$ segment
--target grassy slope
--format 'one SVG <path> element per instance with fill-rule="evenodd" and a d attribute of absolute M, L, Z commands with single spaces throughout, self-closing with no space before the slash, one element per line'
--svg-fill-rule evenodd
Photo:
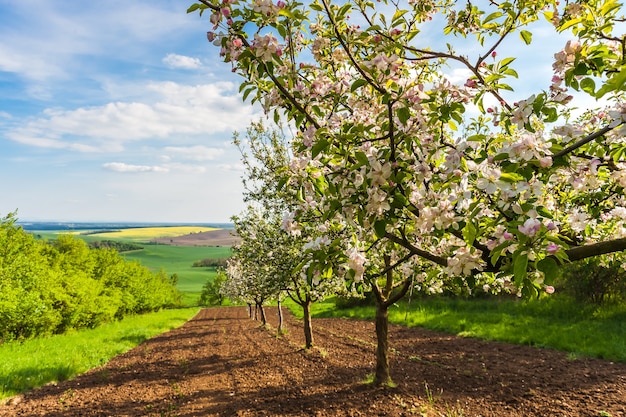
<path fill-rule="evenodd" d="M 467 337 L 473 337 L 555 349 L 569 352 L 572 358 L 579 356 L 591 356 L 615 361 L 626 362 L 626 305 L 617 305 L 601 307 L 585 306 L 562 297 L 554 297 L 531 301 L 492 299 L 494 300 L 464 300 L 433 297 L 412 301 L 408 307 L 406 301 L 390 307 L 389 318 L 392 323 L 411 326 L 417 326 Z M 374 319 L 375 307 L 356 307 L 348 309 L 336 309 L 330 300 L 323 303 L 314 304 L 312 311 L 314 317 L 345 317 L 357 319 Z M 287 303 L 296 315 L 301 316 L 300 307 Z"/>
<path fill-rule="evenodd" d="M 131 349 L 146 339 L 180 326 L 197 313 L 198 308 L 189 308 L 185 309 L 167 310 L 139 316 L 128 317 L 118 322 L 111 323 L 95 328 L 44 338 L 31 339 L 21 343 L 13 342 L 0 345 L 0 400 L 53 381 L 60 381 L 69 379 L 80 373 L 104 364 L 112 357 Z"/>

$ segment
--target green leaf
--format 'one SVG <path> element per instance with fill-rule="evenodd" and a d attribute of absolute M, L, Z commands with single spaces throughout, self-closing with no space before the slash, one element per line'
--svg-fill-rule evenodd
<path fill-rule="evenodd" d="M 410 112 L 409 108 L 405 107 L 402 107 L 397 110 L 397 114 L 399 119 L 402 124 L 406 124 L 410 117 Z"/>
<path fill-rule="evenodd" d="M 512 57 L 508 57 L 503 59 L 498 63 L 498 64 L 500 68 L 507 66 L 517 58 Z"/>
<path fill-rule="evenodd" d="M 537 298 L 539 294 L 537 289 L 534 284 L 534 283 L 527 279 L 525 279 L 523 284 L 522 291 L 522 296 L 523 298 L 528 300 L 533 298 Z"/>
<path fill-rule="evenodd" d="M 516 282 L 521 282 L 525 279 L 527 275 L 528 259 L 528 255 L 524 253 L 525 254 L 519 254 L 516 258 L 514 262 L 514 278 Z"/>
<path fill-rule="evenodd" d="M 526 180 L 525 179 L 522 175 L 514 172 L 503 172 L 500 176 L 500 180 L 510 183 L 515 183 Z"/>
<path fill-rule="evenodd" d="M 312 151 L 312 157 L 314 158 L 318 156 L 321 152 L 329 146 L 329 141 L 325 139 L 321 139 L 313 146 Z"/>
<path fill-rule="evenodd" d="M 362 79 L 357 79 L 356 81 L 352 83 L 351 88 L 351 92 L 353 92 L 359 88 L 365 85 L 367 85 L 367 80 L 360 78 Z"/>
<path fill-rule="evenodd" d="M 191 5 L 187 10 L 187 13 L 191 13 L 198 9 L 199 9 L 200 5 L 196 3 L 196 4 Z"/>
<path fill-rule="evenodd" d="M 595 95 L 595 83 L 593 79 L 588 77 L 583 79 L 580 82 L 580 88 L 584 91 L 591 95 Z"/>
<path fill-rule="evenodd" d="M 377 237 L 380 238 L 384 237 L 386 233 L 386 226 L 387 224 L 385 220 L 377 220 L 374 224 L 374 229 Z"/>
<path fill-rule="evenodd" d="M 622 67 L 619 72 L 615 74 L 605 82 L 603 86 L 599 90 L 596 94 L 596 98 L 600 98 L 607 93 L 614 91 L 622 91 L 626 82 L 626 67 Z"/>
<path fill-rule="evenodd" d="M 468 221 L 464 228 L 462 229 L 462 233 L 464 241 L 469 245 L 473 245 L 477 235 L 477 230 L 473 223 L 469 221 Z"/>
<path fill-rule="evenodd" d="M 498 12 L 500 11 L 492 13 L 486 17 L 483 21 L 483 24 L 485 24 L 491 21 L 499 18 L 502 16 L 502 12 Z"/>
<path fill-rule="evenodd" d="M 542 260 L 537 263 L 537 269 L 544 273 L 544 282 L 546 285 L 550 285 L 554 279 L 558 277 L 561 271 L 556 260 L 550 257 L 551 258 L 546 258 Z"/>
<path fill-rule="evenodd" d="M 524 30 L 520 31 L 520 36 L 523 41 L 528 45 L 531 44 L 532 40 L 532 33 L 528 31 Z"/>

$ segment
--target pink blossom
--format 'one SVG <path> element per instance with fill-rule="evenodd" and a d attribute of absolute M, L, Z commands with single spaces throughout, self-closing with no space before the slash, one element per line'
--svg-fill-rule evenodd
<path fill-rule="evenodd" d="M 530 218 L 525 221 L 523 225 L 518 225 L 518 230 L 525 235 L 531 237 L 535 235 L 540 229 L 542 224 L 539 220 Z"/>
<path fill-rule="evenodd" d="M 547 294 L 553 294 L 555 292 L 555 288 L 552 286 L 546 286 L 544 289 Z"/>
<path fill-rule="evenodd" d="M 550 243 L 547 247 L 546 251 L 551 255 L 553 255 L 557 253 L 559 251 L 560 247 L 559 245 L 552 243 Z"/>
<path fill-rule="evenodd" d="M 476 88 L 477 84 L 477 81 L 473 79 L 469 79 L 465 82 L 464 86 L 470 88 Z"/>
<path fill-rule="evenodd" d="M 512 240 L 514 236 L 513 234 L 507 231 L 505 231 L 502 236 L 506 240 Z"/>
<path fill-rule="evenodd" d="M 555 223 L 551 221 L 546 225 L 548 231 L 554 231 L 558 229 Z"/>
<path fill-rule="evenodd" d="M 551 166 L 552 166 L 553 162 L 552 157 L 548 156 L 546 156 L 539 159 L 540 166 L 543 168 L 547 168 Z"/>
<path fill-rule="evenodd" d="M 231 13 L 230 9 L 226 8 L 222 8 L 221 11 L 222 15 L 226 17 L 230 17 Z"/>

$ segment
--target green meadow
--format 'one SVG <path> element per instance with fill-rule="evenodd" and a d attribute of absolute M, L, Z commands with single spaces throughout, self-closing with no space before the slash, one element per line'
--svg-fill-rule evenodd
<path fill-rule="evenodd" d="M 391 323 L 412 327 L 421 327 L 460 336 L 547 348 L 568 352 L 571 359 L 582 357 L 595 357 L 613 361 L 626 362 L 626 304 L 618 303 L 599 306 L 582 304 L 564 296 L 560 295 L 531 300 L 493 298 L 489 299 L 465 299 L 434 296 L 401 301 L 389 308 L 389 319 Z M 333 298 L 312 305 L 312 317 L 337 317 L 361 320 L 373 320 L 375 316 L 375 306 L 355 306 L 348 308 L 337 308 Z M 301 309 L 292 302 L 285 303 L 298 318 L 302 316 Z"/>
<path fill-rule="evenodd" d="M 213 278 L 216 272 L 216 267 L 192 267 L 193 263 L 206 258 L 225 258 L 230 255 L 231 247 L 193 247 L 147 244 L 140 250 L 127 252 L 123 255 L 128 259 L 138 261 L 154 271 L 164 269 L 168 275 L 177 274 L 178 278 L 178 288 L 183 294 L 183 301 L 185 305 L 195 305 L 200 295 L 202 287 L 207 280 Z"/>

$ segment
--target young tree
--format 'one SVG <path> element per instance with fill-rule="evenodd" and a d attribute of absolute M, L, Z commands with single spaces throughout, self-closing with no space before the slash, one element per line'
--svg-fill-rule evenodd
<path fill-rule="evenodd" d="M 374 267 L 380 278 L 407 262 L 420 271 L 429 262 L 428 285 L 437 288 L 460 278 L 466 287 L 513 287 L 527 298 L 554 289 L 549 285 L 563 263 L 626 249 L 626 199 L 626 162 L 624 89 L 626 37 L 618 32 L 623 6 L 614 0 L 472 2 L 439 1 L 375 2 L 355 0 L 332 4 L 326 0 L 303 4 L 296 1 L 202 1 L 188 10 L 209 11 L 212 25 L 207 38 L 221 48 L 221 54 L 244 79 L 241 88 L 245 97 L 261 103 L 277 120 L 284 116 L 299 130 L 293 147 L 292 184 L 300 184 L 302 207 L 309 209 L 313 200 L 320 219 L 342 225 L 346 238 L 333 240 L 320 259 L 335 257 L 331 263 L 357 267 L 344 276 L 351 283 L 361 280 L 366 268 Z M 534 71 L 522 85 L 534 91 L 515 92 L 511 82 L 520 76 L 515 66 L 521 60 L 507 52 L 537 42 L 535 30 L 540 23 L 542 36 L 570 36 L 562 49 L 555 51 L 551 74 L 542 80 Z M 605 100 L 609 107 L 573 117 L 569 104 L 574 94 Z M 387 383 L 388 375 L 377 375 L 376 383 Z M 433 33 L 445 40 L 430 45 Z M 383 261 L 369 264 L 368 255 Z M 295 209 L 294 219 L 306 222 Z M 451 73 L 465 74 L 459 82 Z"/>
<path fill-rule="evenodd" d="M 289 168 L 293 163 L 290 151 L 290 144 L 284 134 L 277 129 L 268 129 L 259 121 L 249 127 L 244 141 L 236 134 L 234 143 L 239 147 L 246 170 L 243 178 L 245 189 L 244 199 L 260 208 L 261 216 L 266 221 L 241 223 L 241 227 L 252 228 L 241 233 L 257 241 L 264 238 L 265 254 L 271 254 L 271 259 L 265 259 L 265 263 L 270 263 L 275 279 L 282 280 L 281 288 L 296 303 L 303 309 L 305 348 L 309 349 L 314 345 L 311 316 L 311 304 L 342 289 L 344 281 L 334 273 L 328 262 L 320 269 L 319 249 L 329 243 L 328 232 L 322 221 L 309 221 L 304 227 L 293 221 L 290 213 L 297 209 L 302 217 L 315 215 L 314 210 L 301 208 L 302 194 L 289 175 Z M 263 231 L 253 230 L 262 226 Z"/>

